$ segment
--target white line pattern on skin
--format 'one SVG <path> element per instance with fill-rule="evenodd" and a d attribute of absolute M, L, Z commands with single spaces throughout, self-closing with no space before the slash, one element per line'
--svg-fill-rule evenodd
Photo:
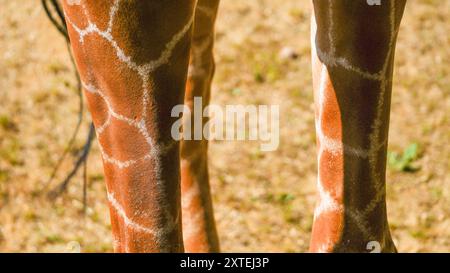
<path fill-rule="evenodd" d="M 106 96 L 102 92 L 92 85 L 83 82 L 84 89 L 90 93 L 97 94 L 103 99 L 107 106 L 108 110 L 108 117 L 106 122 L 97 129 L 97 134 L 101 135 L 111 122 L 111 117 L 124 122 L 138 129 L 150 146 L 150 152 L 141 158 L 122 161 L 113 158 L 105 153 L 101 147 L 102 154 L 106 162 L 113 164 L 120 168 L 126 168 L 131 166 L 142 160 L 146 160 L 152 158 L 152 156 L 159 154 L 173 146 L 174 143 L 165 144 L 168 147 L 157 147 L 150 135 L 145 125 L 146 112 L 149 98 L 148 82 L 150 73 L 154 71 L 163 65 L 168 63 L 173 51 L 175 47 L 191 27 L 193 23 L 194 15 L 192 15 L 187 24 L 183 26 L 182 30 L 175 34 L 165 47 L 159 58 L 142 65 L 139 65 L 132 61 L 131 57 L 127 56 L 119 46 L 112 36 L 112 30 L 114 17 L 118 10 L 119 6 L 120 0 L 115 0 L 110 10 L 107 31 L 100 30 L 95 23 L 91 22 L 89 18 L 86 18 L 88 22 L 88 26 L 82 30 L 71 21 L 70 17 L 66 15 L 67 21 L 79 35 L 81 44 L 83 45 L 85 36 L 91 34 L 96 34 L 108 41 L 115 50 L 117 57 L 131 69 L 138 73 L 143 83 L 143 102 L 142 119 L 139 121 L 126 117 L 114 111 L 111 104 Z M 83 10 L 88 17 L 87 10 L 83 5 Z"/>
<path fill-rule="evenodd" d="M 130 126 L 135 127 L 144 138 L 149 146 L 149 152 L 141 158 L 123 161 L 115 159 L 106 153 L 101 145 L 99 145 L 104 161 L 114 165 L 120 169 L 127 168 L 143 160 L 149 160 L 175 147 L 176 142 L 172 141 L 165 143 L 158 144 L 152 139 L 146 126 L 147 105 L 149 102 L 149 80 L 150 74 L 163 65 L 168 63 L 176 46 L 192 27 L 194 18 L 194 13 L 180 31 L 173 36 L 171 40 L 167 43 L 163 51 L 157 59 L 142 65 L 139 65 L 132 61 L 131 57 L 127 56 L 114 39 L 112 32 L 114 18 L 119 8 L 120 0 L 115 0 L 109 12 L 109 16 L 107 29 L 103 31 L 98 28 L 96 24 L 91 21 L 86 7 L 82 5 L 83 12 L 88 22 L 87 28 L 82 29 L 75 25 L 73 21 L 65 14 L 67 22 L 78 34 L 81 45 L 83 45 L 85 36 L 92 34 L 96 34 L 108 41 L 115 51 L 117 58 L 128 66 L 132 70 L 137 72 L 142 81 L 143 101 L 142 119 L 139 121 L 127 117 L 115 111 L 107 96 L 98 88 L 88 83 L 82 82 L 83 88 L 88 92 L 100 96 L 106 105 L 108 110 L 108 115 L 106 121 L 95 130 L 99 138 L 105 130 L 111 123 L 113 118 L 126 123 Z M 111 205 L 123 220 L 126 226 L 138 231 L 155 235 L 156 242 L 160 245 L 161 248 L 166 247 L 162 243 L 163 236 L 171 232 L 176 228 L 179 221 L 179 214 L 174 220 L 167 207 L 163 207 L 163 216 L 166 220 L 166 226 L 156 229 L 152 229 L 141 225 L 132 220 L 125 212 L 123 208 L 115 198 L 113 193 L 108 190 L 108 199 Z M 158 160 L 154 160 L 154 166 L 157 185 L 161 185 L 163 182 L 161 178 L 160 169 Z M 129 252 L 128 243 L 125 243 L 125 251 Z M 128 236 L 125 232 L 125 242 L 128 242 Z"/>
<path fill-rule="evenodd" d="M 188 76 L 191 77 L 200 77 L 205 76 L 207 72 L 203 67 L 202 62 L 203 64 L 203 60 L 202 56 L 204 52 L 206 52 L 213 42 L 213 37 L 209 37 L 200 42 L 198 46 L 193 47 L 193 60 L 189 67 L 188 72 Z"/>
<path fill-rule="evenodd" d="M 195 39 L 193 39 L 192 52 L 193 57 L 188 70 L 188 77 L 200 77 L 205 76 L 207 72 L 203 67 L 202 62 L 203 64 L 203 55 L 212 45 L 214 41 L 214 36 L 209 36 L 203 40 L 199 43 L 197 45 Z M 209 20 L 213 21 L 215 14 L 215 9 L 207 6 L 201 6 L 205 2 L 200 1 L 196 8 L 196 13 L 195 18 L 198 18 L 197 12 L 204 14 Z M 195 26 L 195 19 L 194 20 L 194 28 Z M 215 24 L 212 21 L 211 24 Z"/>
<path fill-rule="evenodd" d="M 195 14 L 192 15 L 186 25 L 177 33 L 172 38 L 172 40 L 167 43 L 164 50 L 158 59 L 154 60 L 142 65 L 138 65 L 137 63 L 133 62 L 131 57 L 126 55 L 114 39 L 112 35 L 112 29 L 114 17 L 117 11 L 120 0 L 115 0 L 114 4 L 110 10 L 110 16 L 107 30 L 105 31 L 100 30 L 95 23 L 91 22 L 89 18 L 87 18 L 88 22 L 88 26 L 83 29 L 80 28 L 73 23 L 67 15 L 66 17 L 68 22 L 76 31 L 79 35 L 81 44 L 84 44 L 84 36 L 91 34 L 97 34 L 109 42 L 116 52 L 117 57 L 123 62 L 126 63 L 129 68 L 137 72 L 141 78 L 143 83 L 143 107 L 142 116 L 144 120 L 147 113 L 147 107 L 149 100 L 149 92 L 148 88 L 149 82 L 149 74 L 163 65 L 168 63 L 174 49 L 178 43 L 187 33 L 193 24 Z"/>
<path fill-rule="evenodd" d="M 200 211 L 196 210 L 195 214 L 191 214 L 189 209 L 193 204 L 193 202 L 201 197 L 201 192 L 198 186 L 198 178 L 199 173 L 195 172 L 193 178 L 197 183 L 194 183 L 187 188 L 182 194 L 182 198 L 181 203 L 183 211 L 190 212 L 183 214 L 183 237 L 185 241 L 192 239 L 198 241 L 197 236 L 202 233 L 205 228 L 202 221 L 205 217 L 205 212 L 201 207 Z M 205 67 L 209 67 L 211 59 L 209 53 L 214 43 L 214 35 L 209 35 L 205 37 L 201 36 L 200 38 L 195 37 L 195 29 L 192 41 L 191 54 L 191 59 L 188 70 L 188 78 L 192 79 L 196 79 L 210 84 L 212 74 L 210 70 L 205 69 Z M 194 28 L 197 28 L 196 24 L 198 19 L 203 20 L 209 20 L 212 26 L 214 23 L 216 10 L 208 6 L 201 6 L 206 2 L 200 0 L 196 8 L 196 16 L 194 22 Z M 192 152 L 187 154 L 182 153 L 180 162 L 181 168 L 190 168 L 191 163 L 197 161 L 202 154 L 202 149 L 196 149 Z M 193 114 L 191 102 L 186 104 Z M 183 115 L 184 122 L 186 122 L 187 115 Z M 192 116 L 188 118 L 191 120 Z"/>
<path fill-rule="evenodd" d="M 381 90 L 380 99 L 377 105 L 376 112 L 376 116 L 375 121 L 372 128 L 374 132 L 369 136 L 371 147 L 371 155 L 369 158 L 370 166 L 372 166 L 371 170 L 372 176 L 376 178 L 374 183 L 376 194 L 375 198 L 370 202 L 364 211 L 364 214 L 368 214 L 372 212 L 376 207 L 378 205 L 384 194 L 384 186 L 380 180 L 379 175 L 376 171 L 375 167 L 378 159 L 376 147 L 377 143 L 379 143 L 379 134 L 381 123 L 381 117 L 383 109 L 385 95 L 389 82 L 386 76 L 389 68 L 389 63 L 393 53 L 393 49 L 398 30 L 396 30 L 395 13 L 396 13 L 395 6 L 391 1 L 390 4 L 390 17 L 389 15 L 390 25 L 391 29 L 390 30 L 391 35 L 389 43 L 388 52 L 383 67 L 382 71 L 383 79 L 381 83 Z"/>
<path fill-rule="evenodd" d="M 76 5 L 80 5 L 81 0 L 67 0 L 67 4 L 71 6 Z"/>
<path fill-rule="evenodd" d="M 165 145 L 161 145 L 157 148 L 149 134 L 148 130 L 142 123 L 126 117 L 118 113 L 113 109 L 111 104 L 108 100 L 106 96 L 102 92 L 91 85 L 82 82 L 82 86 L 87 92 L 98 95 L 102 98 L 106 105 L 108 110 L 108 115 L 107 119 L 104 124 L 101 125 L 97 131 L 98 138 L 100 138 L 102 134 L 108 125 L 111 124 L 111 119 L 114 118 L 118 120 L 126 123 L 130 126 L 135 127 L 145 139 L 150 147 L 150 151 L 145 155 L 137 159 L 133 159 L 125 161 L 118 160 L 113 158 L 106 153 L 101 145 L 99 145 L 102 155 L 105 161 L 111 164 L 115 165 L 121 169 L 123 168 L 127 168 L 141 161 L 150 159 L 157 154 L 162 153 L 172 148 L 175 142 L 171 142 Z"/>
<path fill-rule="evenodd" d="M 204 217 L 204 214 L 202 210 L 201 210 L 197 212 L 192 216 L 187 221 L 183 222 L 183 236 L 185 239 L 189 239 L 199 234 L 203 229 L 202 225 L 199 224 Z"/>
<path fill-rule="evenodd" d="M 322 52 L 315 44 L 314 40 L 312 41 L 313 49 L 322 62 L 329 67 L 338 66 L 355 73 L 365 79 L 380 82 L 380 98 L 377 104 L 375 121 L 372 127 L 372 132 L 369 137 L 370 141 L 370 145 L 369 150 L 364 150 L 356 149 L 343 145 L 341 141 L 331 139 L 324 135 L 319 121 L 316 120 L 316 129 L 320 144 L 318 156 L 320 161 L 321 154 L 323 150 L 327 150 L 334 154 L 341 153 L 343 147 L 345 153 L 355 154 L 357 157 L 368 158 L 371 176 L 374 180 L 375 195 L 362 212 L 349 208 L 345 208 L 345 212 L 356 224 L 364 236 L 369 240 L 374 239 L 366 219 L 371 212 L 378 206 L 381 201 L 384 194 L 384 186 L 379 175 L 376 170 L 379 150 L 387 144 L 387 139 L 380 141 L 379 135 L 381 124 L 381 117 L 383 110 L 384 102 L 384 98 L 389 82 L 387 75 L 389 67 L 389 63 L 392 57 L 395 40 L 397 34 L 395 18 L 395 4 L 390 1 L 390 13 L 389 17 L 390 29 L 390 37 L 388 51 L 381 71 L 374 73 L 367 72 L 350 64 L 345 58 L 335 56 L 335 47 L 332 32 L 333 34 L 332 5 L 332 1 L 329 1 L 329 24 L 328 36 L 331 49 L 329 53 Z M 318 189 L 320 197 L 320 202 L 315 212 L 314 220 L 326 211 L 334 211 L 340 209 L 332 201 L 330 194 L 325 191 L 322 187 L 319 174 L 318 181 Z M 321 78 L 321 85 L 319 92 L 319 105 L 324 105 L 321 97 L 323 93 L 322 87 L 323 83 Z M 318 248 L 325 251 L 329 246 L 326 244 Z M 322 109 L 319 109 L 319 115 L 321 118 L 321 114 Z"/>
<path fill-rule="evenodd" d="M 330 148 L 329 145 L 324 145 L 322 134 L 319 134 L 319 140 L 318 163 L 318 171 L 317 186 L 319 194 L 319 205 L 315 208 L 314 219 L 315 219 L 325 212 L 338 211 L 342 211 L 343 207 L 332 197 L 330 193 L 325 190 L 322 184 L 321 171 L 321 160 L 323 152 Z M 328 75 L 326 66 L 322 65 L 320 77 L 320 84 L 318 94 L 319 105 L 324 105 L 326 101 L 326 93 L 325 95 L 327 77 Z M 322 124 L 321 124 L 323 112 L 323 107 L 320 106 L 318 116 L 316 120 L 316 127 L 321 131 Z M 342 154 L 342 143 L 339 142 L 339 145 L 335 145 L 338 147 L 333 147 L 333 153 Z"/>
<path fill-rule="evenodd" d="M 348 144 L 343 143 L 341 139 L 334 139 L 327 136 L 324 133 L 321 125 L 320 127 L 318 123 L 321 119 L 316 120 L 316 133 L 323 148 L 333 154 L 337 154 L 343 150 L 345 154 L 353 155 L 358 157 L 365 158 L 369 157 L 370 150 L 352 146 Z M 329 5 L 329 15 L 328 19 L 330 23 L 328 33 L 328 37 L 330 40 L 330 54 L 322 53 L 327 56 L 328 62 L 322 60 L 324 64 L 328 66 L 332 66 L 336 65 L 340 63 L 339 59 L 343 60 L 343 62 L 348 63 L 344 58 L 338 58 L 334 57 L 336 51 L 332 34 L 334 30 L 334 24 L 332 19 L 334 6 L 332 1 L 330 1 L 328 7 Z M 316 46 L 314 38 L 311 40 L 313 47 L 317 50 L 314 52 L 316 56 L 320 57 L 319 52 L 321 52 L 319 48 Z M 352 71 L 359 71 L 350 65 L 345 67 Z M 377 148 L 377 151 L 383 147 L 387 140 L 381 143 Z M 370 77 L 376 77 L 378 76 L 370 74 L 369 78 Z M 366 72 L 360 72 L 364 74 Z M 314 34 L 316 31 L 314 29 Z"/>
<path fill-rule="evenodd" d="M 202 12 L 202 13 L 208 17 L 214 17 L 215 11 L 215 10 L 207 6 L 203 6 L 199 4 L 196 9 L 196 11 Z"/>
<path fill-rule="evenodd" d="M 334 245 L 332 241 L 330 240 L 320 246 L 317 250 L 317 253 L 328 253 L 332 248 Z"/>
<path fill-rule="evenodd" d="M 107 105 L 108 109 L 108 116 L 107 121 L 96 131 L 100 135 L 106 129 L 111 122 L 111 118 L 123 121 L 137 128 L 147 141 L 151 148 L 151 153 L 147 155 L 145 155 L 143 159 L 151 158 L 152 153 L 155 154 L 156 148 L 145 126 L 146 109 L 149 98 L 148 86 L 149 74 L 161 66 L 169 62 L 173 50 L 178 43 L 185 35 L 192 25 L 194 17 L 192 16 L 188 23 L 181 31 L 174 35 L 158 59 L 143 65 L 138 65 L 130 59 L 116 43 L 111 34 L 112 30 L 114 15 L 116 14 L 120 0 L 116 0 L 110 11 L 110 17 L 107 30 L 102 32 L 97 26 L 88 19 L 88 26 L 84 29 L 79 28 L 67 17 L 68 22 L 76 31 L 79 35 L 81 44 L 84 44 L 84 37 L 90 34 L 97 34 L 107 40 L 116 51 L 117 57 L 123 62 L 127 64 L 129 68 L 137 72 L 140 76 L 143 82 L 143 111 L 142 120 L 138 122 L 115 112 L 104 94 L 88 84 L 83 84 L 86 90 L 89 92 L 100 95 Z M 322 132 L 320 125 L 319 128 L 320 149 L 328 150 L 334 153 L 339 153 L 343 150 L 360 157 L 367 158 L 368 156 L 371 167 L 372 177 L 376 178 L 375 181 L 376 196 L 361 214 L 350 213 L 357 219 L 363 218 L 373 210 L 379 202 L 383 192 L 380 185 L 379 176 L 376 172 L 374 167 L 377 160 L 377 153 L 385 142 L 379 143 L 379 134 L 382 110 L 384 103 L 384 95 L 386 91 L 388 82 L 386 76 L 395 36 L 395 7 L 391 2 L 391 14 L 390 18 L 391 28 L 391 36 L 388 53 L 382 70 L 378 73 L 369 73 L 351 65 L 346 59 L 334 56 L 334 49 L 331 29 L 330 34 L 331 54 L 323 53 L 316 47 L 317 55 L 329 66 L 340 66 L 348 70 L 356 73 L 366 79 L 380 81 L 381 88 L 380 93 L 380 99 L 377 105 L 376 118 L 373 128 L 373 132 L 370 137 L 370 147 L 369 151 L 345 146 L 341 142 L 328 138 Z M 108 194 L 108 198 L 113 206 L 125 221 L 127 225 L 144 232 L 151 233 L 156 232 L 132 221 L 126 214 L 112 194 Z M 327 196 L 331 198 L 324 190 L 319 179 L 319 189 L 322 189 L 321 194 L 321 204 L 318 208 L 318 216 L 329 209 L 337 209 L 334 203 L 326 202 L 322 204 L 323 199 L 328 200 Z M 119 161 L 108 156 L 102 149 L 103 156 L 106 161 L 121 168 L 126 168 L 136 163 L 142 159 L 124 161 Z"/>
<path fill-rule="evenodd" d="M 168 234 L 173 231 L 176 226 L 178 222 L 178 216 L 177 219 L 173 219 L 167 209 L 164 210 L 164 214 L 167 219 L 167 223 L 165 227 L 154 229 L 149 228 L 139 224 L 131 219 L 126 213 L 124 209 L 115 198 L 114 193 L 110 193 L 108 190 L 107 196 L 110 203 L 114 209 L 123 220 L 126 226 L 132 228 L 137 231 L 143 232 L 149 234 L 154 235 L 157 241 L 163 236 Z"/>
<path fill-rule="evenodd" d="M 329 192 L 322 186 L 321 169 L 321 159 L 324 151 L 330 152 L 336 155 L 342 155 L 344 152 L 344 148 L 341 142 L 335 150 L 332 151 L 326 150 L 330 147 L 327 145 L 323 145 L 323 135 L 318 134 L 319 138 L 318 165 L 318 171 L 317 186 L 319 194 L 319 203 L 314 212 L 314 221 L 324 213 L 329 212 L 342 212 L 347 213 L 360 229 L 364 236 L 369 238 L 371 233 L 369 226 L 366 221 L 361 215 L 361 214 L 351 208 L 345 208 L 335 200 Z M 318 94 L 319 105 L 326 105 L 326 83 L 328 75 L 328 71 L 325 65 L 322 65 L 320 83 Z M 319 108 L 318 118 L 316 121 L 316 128 L 322 129 L 322 123 L 323 107 Z M 328 246 L 322 246 L 327 249 L 328 249 Z"/>
<path fill-rule="evenodd" d="M 344 209 L 342 205 L 336 202 L 334 198 L 330 195 L 330 193 L 325 190 L 319 177 L 317 180 L 317 186 L 320 198 L 319 206 L 318 204 L 316 207 L 314 213 L 314 220 L 315 220 L 324 213 L 327 212 L 334 212 L 332 211 L 340 212 Z"/>

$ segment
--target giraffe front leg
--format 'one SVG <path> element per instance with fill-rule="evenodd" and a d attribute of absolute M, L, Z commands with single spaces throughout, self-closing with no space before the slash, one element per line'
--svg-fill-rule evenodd
<path fill-rule="evenodd" d="M 160 1 L 119 0 L 105 1 L 82 1 L 65 1 L 64 8 L 73 51 L 96 129 L 103 159 L 115 246 L 116 252 L 180 252 L 184 250 L 182 238 L 179 157 L 179 143 L 174 141 L 171 135 L 171 127 L 175 120 L 171 115 L 171 110 L 175 105 L 183 103 L 194 14 L 195 0 L 183 1 L 174 0 Z"/>
<path fill-rule="evenodd" d="M 195 131 L 191 131 L 191 140 L 183 140 L 181 144 L 181 168 L 183 231 L 184 243 L 187 252 L 219 252 L 219 242 L 215 224 L 209 181 L 207 161 L 207 152 L 208 142 L 204 138 L 195 140 Z M 198 0 L 194 25 L 189 72 L 185 97 L 185 104 L 191 110 L 189 116 L 184 116 L 186 122 L 191 122 L 191 128 L 200 129 L 193 126 L 194 118 L 194 97 L 202 99 L 201 112 L 210 102 L 211 83 L 214 72 L 214 58 L 213 54 L 214 36 L 214 26 L 218 8 L 219 0 Z M 203 118 L 203 125 L 207 122 L 207 118 Z"/>
<path fill-rule="evenodd" d="M 371 250 L 395 253 L 396 249 L 391 238 L 386 214 L 385 181 L 386 157 L 394 56 L 396 39 L 406 0 L 392 1 L 381 1 L 381 5 L 370 6 L 367 1 L 323 0 L 313 0 L 314 14 L 312 20 L 312 56 L 316 111 L 316 126 L 318 149 L 318 183 L 319 201 L 315 211 L 310 250 L 314 252 L 367 252 Z"/>

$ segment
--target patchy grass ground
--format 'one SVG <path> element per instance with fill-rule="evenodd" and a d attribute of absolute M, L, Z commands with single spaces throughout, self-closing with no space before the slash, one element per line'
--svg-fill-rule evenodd
<path fill-rule="evenodd" d="M 213 104 L 281 104 L 281 143 L 278 151 L 271 153 L 260 153 L 256 143 L 212 142 L 210 153 L 212 185 L 219 231 L 224 251 L 243 251 L 302 252 L 307 250 L 315 198 L 315 153 L 313 105 L 309 55 L 309 2 L 292 0 L 278 1 L 265 0 L 233 1 L 224 0 L 221 7 L 217 37 L 217 72 L 214 84 Z M 87 216 L 82 215 L 82 193 L 81 178 L 77 177 L 66 195 L 51 203 L 45 196 L 45 184 L 75 125 L 78 105 L 72 71 L 63 40 L 49 23 L 37 0 L 12 1 L 0 0 L 0 124 L 0 252 L 67 251 L 71 241 L 78 241 L 85 252 L 111 251 L 111 237 L 99 149 L 95 144 L 88 166 L 89 194 Z M 409 1 L 399 39 L 390 134 L 391 167 L 388 172 L 388 210 L 394 238 L 401 252 L 425 252 L 450 251 L 450 145 L 450 64 L 450 1 L 430 0 Z M 299 54 L 297 59 L 284 60 L 278 56 L 282 48 L 289 48 Z M 63 165 L 59 178 L 70 169 L 72 162 L 68 159 Z M 76 147 L 81 147 L 87 127 L 88 116 Z M 405 150 L 412 156 L 400 158 Z"/>

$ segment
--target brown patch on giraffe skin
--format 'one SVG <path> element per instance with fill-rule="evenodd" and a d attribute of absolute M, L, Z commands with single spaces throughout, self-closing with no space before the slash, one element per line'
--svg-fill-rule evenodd
<path fill-rule="evenodd" d="M 92 84 L 100 90 L 108 99 L 115 112 L 135 120 L 140 120 L 142 116 L 143 102 L 143 82 L 137 73 L 129 68 L 126 63 L 122 62 L 117 56 L 117 52 L 108 41 L 96 34 L 91 34 L 84 37 L 84 48 L 89 48 L 89 71 L 95 76 L 95 80 L 86 83 Z M 105 56 L 110 56 L 106 61 Z M 126 81 L 122 80 L 126 77 Z"/>
<path fill-rule="evenodd" d="M 70 17 L 73 22 L 80 28 L 85 28 L 87 27 L 89 23 L 88 19 L 84 15 L 83 7 L 82 2 L 81 0 L 81 4 L 75 5 L 71 5 L 66 2 L 68 1 L 62 1 L 63 6 L 65 14 L 69 17 Z M 77 37 L 77 35 L 73 36 L 71 37 Z M 69 25 L 68 23 L 68 28 L 70 28 Z"/>
<path fill-rule="evenodd" d="M 127 1 L 121 1 L 114 21 L 114 25 L 112 29 L 112 34 L 116 39 L 117 43 L 123 50 L 125 54 L 129 56 L 138 64 L 143 64 L 159 58 L 161 53 L 166 48 L 166 44 L 171 41 L 172 37 L 185 26 L 192 14 L 191 12 L 194 7 L 195 1 L 183 1 L 175 0 L 153 1 L 129 0 Z M 124 32 L 123 29 L 133 29 L 133 31 Z M 151 35 L 148 34 L 151 29 Z"/>
<path fill-rule="evenodd" d="M 110 157 L 122 161 L 142 161 L 145 156 L 150 154 L 151 148 L 147 141 L 141 133 L 138 128 L 130 125 L 123 121 L 111 118 L 109 125 L 98 138 L 100 144 L 104 152 Z M 130 141 L 131 138 L 134 141 Z"/>
<path fill-rule="evenodd" d="M 85 54 L 85 49 L 80 40 L 78 34 L 72 26 L 71 24 L 67 24 L 68 32 L 70 39 L 70 43 L 77 69 L 81 79 L 85 81 L 88 81 L 91 77 L 88 61 Z"/>
<path fill-rule="evenodd" d="M 323 212 L 320 216 L 316 218 L 313 224 L 313 232 L 311 237 L 310 248 L 310 252 L 332 252 L 334 247 L 336 243 L 340 241 L 343 228 L 342 213 L 337 211 L 326 211 L 328 212 Z"/>
<path fill-rule="evenodd" d="M 343 195 L 344 187 L 343 183 L 344 175 L 344 167 L 343 154 L 341 153 L 336 155 L 328 151 L 323 151 L 321 157 L 319 164 L 321 172 L 320 173 L 320 177 L 323 187 L 333 198 L 337 202 L 341 205 L 343 205 Z"/>
<path fill-rule="evenodd" d="M 334 140 L 342 141 L 342 129 L 341 114 L 340 107 L 337 100 L 334 88 L 330 80 L 329 76 L 327 76 L 324 93 L 325 101 L 324 105 L 318 106 L 322 108 L 322 118 L 320 121 L 320 126 L 321 124 L 323 134 L 327 137 Z"/>
<path fill-rule="evenodd" d="M 94 94 L 86 90 L 84 90 L 84 94 L 86 98 L 86 100 L 88 104 L 88 109 L 89 109 L 91 113 L 96 113 L 90 116 L 92 116 L 92 120 L 94 124 L 97 129 L 107 122 L 109 118 L 109 113 L 108 108 L 105 102 L 98 94 Z"/>
<path fill-rule="evenodd" d="M 122 240 L 120 235 L 119 237 L 120 231 L 120 222 L 119 224 L 120 219 L 119 216 L 115 210 L 110 206 L 109 208 L 111 223 L 111 229 L 113 236 L 113 248 L 114 252 L 118 253 L 123 252 L 122 247 Z"/>
<path fill-rule="evenodd" d="M 93 1 L 85 0 L 83 5 L 87 8 L 85 9 L 92 11 L 97 11 L 89 13 L 89 18 L 91 22 L 95 22 L 95 23 L 100 30 L 105 30 L 108 28 L 109 18 L 109 12 L 115 0 L 103 1 Z"/>
<path fill-rule="evenodd" d="M 319 141 L 319 145 L 323 146 L 323 150 L 320 159 L 319 165 L 321 182 L 325 190 L 327 190 L 341 205 L 343 200 L 344 158 L 344 148 L 342 137 L 342 127 L 340 107 L 337 100 L 334 88 L 327 73 L 322 92 L 324 97 L 323 104 L 318 106 L 321 113 L 321 120 L 318 122 L 324 137 L 341 144 L 340 147 L 336 147 L 336 150 L 332 150 L 326 149 L 326 144 Z"/>
<path fill-rule="evenodd" d="M 137 215 L 126 214 L 131 218 L 135 219 L 134 216 L 138 217 L 141 216 L 143 221 L 151 220 L 150 219 L 149 215 L 144 215 L 150 210 L 149 209 L 159 211 L 157 208 L 158 202 L 158 196 L 160 192 L 157 185 L 154 181 L 156 175 L 151 166 L 153 162 L 150 160 L 136 163 L 136 164 L 130 167 L 121 169 L 115 165 L 105 162 L 104 166 L 105 174 L 107 177 L 107 184 L 109 191 L 123 208 L 126 211 Z M 152 225 L 154 222 L 146 222 L 145 225 Z M 136 172 L 139 168 L 140 172 Z"/>
<path fill-rule="evenodd" d="M 188 252 L 208 252 L 208 241 L 205 224 L 204 217 L 195 217 L 199 214 L 205 214 L 201 200 L 201 192 L 198 186 L 198 179 L 204 179 L 204 177 L 196 177 L 196 170 L 191 170 L 187 164 L 181 164 L 181 178 L 183 182 L 181 187 L 182 197 L 183 221 L 183 238 L 185 246 L 188 250 Z"/>

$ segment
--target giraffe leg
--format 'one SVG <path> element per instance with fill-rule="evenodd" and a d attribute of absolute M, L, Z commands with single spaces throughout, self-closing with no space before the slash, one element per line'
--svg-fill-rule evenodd
<path fill-rule="evenodd" d="M 314 214 L 314 220 L 310 250 L 314 252 L 367 252 L 372 249 L 391 253 L 397 251 L 390 235 L 386 213 L 385 182 L 386 156 L 393 71 L 393 62 L 397 35 L 406 0 L 390 1 L 381 1 L 381 5 L 370 6 L 367 1 L 326 0 L 313 0 L 314 14 L 312 20 L 312 56 L 316 111 L 316 126 L 318 149 L 318 183 L 319 201 Z"/>
<path fill-rule="evenodd" d="M 183 103 L 189 58 L 195 4 L 195 0 L 181 1 L 176 0 L 156 1 L 122 0 L 100 1 L 64 1 L 64 8 L 72 47 L 95 126 L 103 158 L 114 240 L 116 252 L 180 252 L 184 250 L 182 238 L 181 221 L 181 195 L 179 163 L 179 143 L 173 140 L 171 134 L 171 125 L 176 121 L 171 116 L 171 110 L 175 105 Z"/>
<path fill-rule="evenodd" d="M 219 252 L 219 242 L 215 225 L 209 182 L 207 162 L 207 139 L 195 140 L 193 132 L 190 140 L 183 140 L 181 144 L 181 174 L 183 229 L 184 244 L 187 252 Z M 185 104 L 191 109 L 189 117 L 185 117 L 185 122 L 191 122 L 191 128 L 194 118 L 194 113 L 193 109 L 194 101 L 194 97 L 202 98 L 202 107 L 206 107 L 209 103 L 210 99 L 210 95 L 211 83 L 214 72 L 214 59 L 213 55 L 214 33 L 214 25 L 220 0 L 200 0 L 197 5 L 192 44 L 190 65 L 185 98 Z M 203 124 L 207 122 L 205 117 Z"/>

